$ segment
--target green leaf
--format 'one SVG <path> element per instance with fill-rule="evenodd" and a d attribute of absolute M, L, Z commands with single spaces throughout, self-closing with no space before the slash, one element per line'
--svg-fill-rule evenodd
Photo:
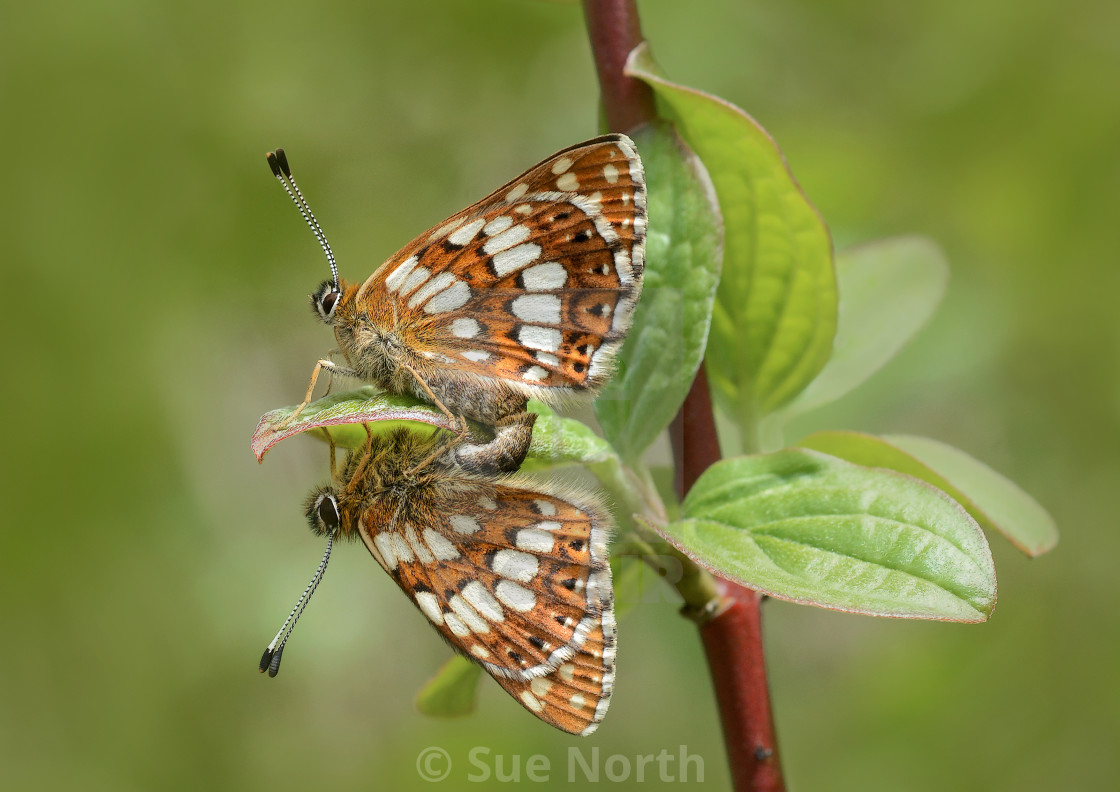
<path fill-rule="evenodd" d="M 568 464 L 592 464 L 604 462 L 615 456 L 613 449 L 607 441 L 595 434 L 593 430 L 578 420 L 560 417 L 548 406 L 534 399 L 529 401 L 528 410 L 538 415 L 534 425 L 532 441 L 529 452 L 521 468 L 521 472 L 534 472 Z"/>
<path fill-rule="evenodd" d="M 785 420 L 830 402 L 850 392 L 869 378 L 892 358 L 930 318 L 943 297 L 948 279 L 948 266 L 943 252 L 933 241 L 923 237 L 900 237 L 862 245 L 840 252 L 836 262 L 840 299 L 837 331 L 832 356 L 819 375 L 782 413 Z"/>
<path fill-rule="evenodd" d="M 798 186 L 774 140 L 750 116 L 730 103 L 699 91 L 671 83 L 659 74 L 645 43 L 630 53 L 625 72 L 648 83 L 656 92 L 662 108 L 707 167 L 718 196 L 724 223 L 724 266 L 715 306 L 705 369 L 717 395 L 746 432 L 766 414 L 789 402 L 818 374 L 830 355 L 836 326 L 837 300 L 830 239 L 826 226 Z"/>
<path fill-rule="evenodd" d="M 722 576 L 778 598 L 840 610 L 884 616 L 975 622 L 986 620 L 994 607 L 996 592 L 994 564 L 982 530 L 963 508 L 942 492 L 912 477 L 860 466 L 814 451 L 795 449 L 772 454 L 730 459 L 715 464 L 699 478 L 682 505 L 685 518 L 662 529 L 667 539 L 702 566 Z"/>
<path fill-rule="evenodd" d="M 960 450 L 931 439 L 899 435 L 889 435 L 882 438 L 861 433 L 832 431 L 815 433 L 802 440 L 798 445 L 827 453 L 861 465 L 891 469 L 921 479 L 943 491 L 962 505 L 983 528 L 1001 533 L 1015 546 L 1027 555 L 1036 556 L 1051 550 L 1058 541 L 1057 528 L 1051 516 L 1030 496 L 1005 477 Z"/>
<path fill-rule="evenodd" d="M 355 390 L 326 396 L 307 405 L 294 420 L 289 419 L 297 407 L 293 406 L 271 411 L 262 416 L 252 436 L 251 445 L 259 463 L 271 447 L 282 440 L 307 431 L 324 440 L 329 436 L 337 446 L 345 448 L 359 448 L 365 444 L 367 436 L 361 424 L 368 424 L 375 434 L 388 432 L 400 426 L 424 424 L 453 431 L 454 427 L 441 410 L 413 397 L 381 392 L 370 386 Z"/>
<path fill-rule="evenodd" d="M 453 655 L 421 689 L 416 696 L 415 705 L 422 714 L 435 717 L 460 717 L 472 713 L 475 708 L 475 693 L 482 670 L 480 666 L 459 655 Z"/>
<path fill-rule="evenodd" d="M 628 337 L 618 356 L 619 370 L 597 399 L 594 407 L 605 434 L 624 459 L 633 463 L 671 421 L 687 394 L 704 355 L 719 272 L 721 244 L 719 217 L 710 183 L 702 165 L 668 126 L 647 127 L 633 134 L 644 164 L 648 193 L 648 228 L 643 290 Z"/>

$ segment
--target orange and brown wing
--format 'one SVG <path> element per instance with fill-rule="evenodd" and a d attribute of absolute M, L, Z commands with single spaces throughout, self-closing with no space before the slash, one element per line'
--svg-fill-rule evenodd
<path fill-rule="evenodd" d="M 432 504 L 422 520 L 388 496 L 376 499 L 361 518 L 361 535 L 370 551 L 443 636 L 463 654 L 477 661 L 496 678 L 528 680 L 548 674 L 579 653 L 613 602 L 607 551 L 608 525 L 606 514 L 598 505 L 578 504 L 545 492 L 463 478 L 455 480 L 456 495 Z"/>
<path fill-rule="evenodd" d="M 422 234 L 380 267 L 360 289 L 358 300 L 394 304 L 397 325 L 419 353 L 455 369 L 520 384 L 527 392 L 547 394 L 550 389 L 582 390 L 597 387 L 609 376 L 611 359 L 627 333 L 641 289 L 646 225 L 646 192 L 641 162 L 631 140 L 623 135 L 608 135 L 582 143 L 553 155 L 446 222 Z"/>
<path fill-rule="evenodd" d="M 545 676 L 527 680 L 496 677 L 496 681 L 523 706 L 546 723 L 569 733 L 586 736 L 594 732 L 607 711 L 614 683 L 615 653 L 615 626 L 613 613 L 608 610 L 590 632 L 585 643 L 573 657 Z"/>

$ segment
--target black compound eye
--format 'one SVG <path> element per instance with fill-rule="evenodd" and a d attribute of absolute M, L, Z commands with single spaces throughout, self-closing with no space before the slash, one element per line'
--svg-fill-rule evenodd
<path fill-rule="evenodd" d="M 332 319 L 340 297 L 340 293 L 333 281 L 324 281 L 312 296 L 311 301 L 315 311 L 324 322 L 330 323 Z"/>
<path fill-rule="evenodd" d="M 340 518 L 337 501 L 333 496 L 328 495 L 323 497 L 319 502 L 317 509 L 319 519 L 322 524 L 328 531 L 332 531 L 338 528 L 340 524 Z"/>

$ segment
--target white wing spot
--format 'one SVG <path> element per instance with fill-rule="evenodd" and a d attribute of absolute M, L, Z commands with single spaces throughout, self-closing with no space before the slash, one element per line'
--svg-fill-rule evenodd
<path fill-rule="evenodd" d="M 406 523 L 404 532 L 408 542 L 414 550 L 417 559 L 424 564 L 430 564 L 435 560 L 434 557 L 425 544 L 421 542 L 416 533 L 414 526 Z"/>
<path fill-rule="evenodd" d="M 577 692 L 572 695 L 569 701 L 570 704 L 573 708 L 578 710 L 583 708 L 585 704 L 585 700 L 582 694 Z"/>
<path fill-rule="evenodd" d="M 476 644 L 471 647 L 471 653 L 477 657 L 485 659 L 490 657 L 490 652 L 484 647 L 480 645 Z"/>
<path fill-rule="evenodd" d="M 538 713 L 543 710 L 544 706 L 529 690 L 523 690 L 519 699 L 532 711 Z"/>
<path fill-rule="evenodd" d="M 513 224 L 513 219 L 505 214 L 496 218 L 485 225 L 482 230 L 486 236 L 492 237 L 510 228 Z"/>
<path fill-rule="evenodd" d="M 534 501 L 534 502 L 539 512 L 544 515 L 549 516 L 554 516 L 557 512 L 556 506 L 552 502 L 538 499 Z"/>
<path fill-rule="evenodd" d="M 495 553 L 491 565 L 492 571 L 501 577 L 522 582 L 530 582 L 536 575 L 538 571 L 538 560 L 530 554 L 510 549 L 504 549 Z"/>
<path fill-rule="evenodd" d="M 546 531 L 530 528 L 525 528 L 517 532 L 516 539 L 516 545 L 519 549 L 542 554 L 548 553 L 552 552 L 554 545 L 554 538 L 552 534 Z"/>
<path fill-rule="evenodd" d="M 469 628 L 453 613 L 444 613 L 444 621 L 453 634 L 459 637 L 464 637 L 470 634 Z"/>
<path fill-rule="evenodd" d="M 515 201 L 525 195 L 528 189 L 526 184 L 522 183 L 514 187 L 506 196 L 506 201 L 511 202 Z"/>
<path fill-rule="evenodd" d="M 472 632 L 481 634 L 488 633 L 490 629 L 489 623 L 467 602 L 462 595 L 456 594 L 447 602 L 454 612 Z"/>
<path fill-rule="evenodd" d="M 544 677 L 534 677 L 530 683 L 530 689 L 532 693 L 539 697 L 545 697 L 553 685 L 552 681 Z"/>
<path fill-rule="evenodd" d="M 603 175 L 607 182 L 613 184 L 617 182 L 619 177 L 619 172 L 617 167 L 612 164 L 608 164 L 603 167 Z"/>
<path fill-rule="evenodd" d="M 451 244 L 458 246 L 465 246 L 476 236 L 486 223 L 485 219 L 479 218 L 464 226 L 455 231 L 447 237 L 447 241 Z"/>
<path fill-rule="evenodd" d="M 588 196 L 587 195 L 588 200 L 595 203 L 601 203 L 602 199 L 602 194 L 600 191 L 596 191 Z"/>
<path fill-rule="evenodd" d="M 430 280 L 421 288 L 416 291 L 408 301 L 408 308 L 415 308 L 419 305 L 427 300 L 438 292 L 448 287 L 457 281 L 454 275 L 448 272 L 443 272 Z"/>
<path fill-rule="evenodd" d="M 511 272 L 522 268 L 534 262 L 540 256 L 541 247 L 534 243 L 525 243 L 508 250 L 504 250 L 494 255 L 492 259 L 492 267 L 498 277 L 503 277 Z M 505 233 L 511 233 L 519 228 L 526 228 L 522 226 L 518 226 Z M 502 237 L 494 237 L 491 242 Z"/>
<path fill-rule="evenodd" d="M 628 205 L 631 200 L 631 195 L 628 193 L 621 193 L 621 197 L 623 205 Z"/>
<path fill-rule="evenodd" d="M 485 362 L 491 359 L 491 355 L 487 352 L 482 350 L 467 350 L 461 353 L 464 358 L 473 362 Z"/>
<path fill-rule="evenodd" d="M 529 294 L 517 297 L 512 304 L 512 311 L 520 320 L 541 324 L 560 324 L 561 300 L 559 296 L 542 294 Z"/>
<path fill-rule="evenodd" d="M 529 215 L 532 211 L 532 206 L 528 204 L 519 204 L 518 206 L 514 207 L 513 211 L 520 214 L 525 215 Z"/>
<path fill-rule="evenodd" d="M 452 515 L 448 518 L 453 528 L 458 534 L 470 535 L 480 530 L 480 525 L 474 518 L 468 515 Z"/>
<path fill-rule="evenodd" d="M 438 625 L 443 623 L 444 619 L 437 598 L 433 593 L 427 591 L 423 591 L 416 594 L 415 598 L 418 605 L 422 612 L 434 623 Z"/>
<path fill-rule="evenodd" d="M 392 540 L 392 534 L 385 533 L 381 533 L 374 537 L 374 543 L 381 553 L 383 559 L 387 568 L 391 571 L 396 569 L 398 565 L 398 560 L 394 548 Z"/>
<path fill-rule="evenodd" d="M 417 288 L 429 278 L 431 274 L 428 269 L 421 267 L 413 270 L 405 280 L 400 290 L 400 294 L 403 296 L 407 295 Z"/>
<path fill-rule="evenodd" d="M 517 224 L 489 238 L 483 245 L 482 249 L 485 254 L 492 255 L 519 245 L 531 237 L 531 230 L 525 224 Z"/>
<path fill-rule="evenodd" d="M 450 221 L 437 228 L 429 237 L 429 241 L 434 241 L 446 235 L 466 222 L 466 217 L 461 217 Z"/>
<path fill-rule="evenodd" d="M 497 508 L 496 502 L 491 498 L 483 496 L 478 499 L 478 505 L 489 511 L 492 511 Z"/>
<path fill-rule="evenodd" d="M 467 339 L 475 337 L 480 332 L 480 326 L 478 322 L 471 318 L 462 317 L 455 320 L 452 324 L 452 333 L 457 337 Z"/>
<path fill-rule="evenodd" d="M 572 682 L 575 669 L 574 664 L 570 663 L 565 663 L 558 668 L 558 672 L 561 679 L 567 682 Z"/>
<path fill-rule="evenodd" d="M 428 301 L 424 308 L 425 313 L 432 314 L 444 313 L 457 310 L 467 303 L 471 297 L 471 289 L 464 281 L 456 280 L 452 285 Z"/>
<path fill-rule="evenodd" d="M 408 563 L 415 559 L 412 549 L 400 533 L 394 532 L 391 536 L 393 555 L 401 562 Z"/>
<path fill-rule="evenodd" d="M 559 190 L 567 192 L 574 192 L 579 189 L 580 184 L 574 173 L 565 173 L 556 180 L 556 184 Z"/>
<path fill-rule="evenodd" d="M 496 599 L 490 593 L 481 582 L 474 580 L 467 584 L 462 591 L 463 597 L 484 617 L 493 622 L 504 622 L 504 614 Z"/>
<path fill-rule="evenodd" d="M 541 327 L 533 325 L 521 325 L 518 332 L 518 338 L 521 344 L 530 349 L 552 352 L 558 351 L 562 343 L 562 333 L 559 329 Z"/>
<path fill-rule="evenodd" d="M 423 538 L 434 556 L 437 560 L 444 561 L 451 560 L 459 557 L 460 554 L 454 544 L 441 534 L 431 528 L 425 528 L 423 532 Z"/>
<path fill-rule="evenodd" d="M 591 355 L 588 376 L 593 379 L 598 378 L 603 372 L 604 366 L 603 361 L 600 357 L 601 350 L 595 350 Z"/>
<path fill-rule="evenodd" d="M 413 255 L 397 267 L 386 279 L 386 286 L 389 291 L 396 291 L 404 280 L 411 272 L 418 262 L 418 257 Z"/>
<path fill-rule="evenodd" d="M 535 528 L 543 531 L 554 532 L 559 531 L 562 527 L 562 523 L 557 521 L 543 521 L 533 526 Z"/>
<path fill-rule="evenodd" d="M 547 366 L 555 367 L 559 367 L 559 358 L 553 354 L 541 351 L 537 351 L 535 354 L 536 359 Z"/>
<path fill-rule="evenodd" d="M 543 291 L 560 289 L 564 287 L 567 279 L 567 273 L 564 267 L 557 262 L 546 262 L 532 267 L 524 271 L 521 276 L 526 289 L 533 291 Z"/>
<path fill-rule="evenodd" d="M 536 597 L 530 590 L 508 580 L 500 580 L 494 589 L 498 599 L 509 608 L 522 612 L 526 612 L 532 609 L 536 603 Z"/>
<path fill-rule="evenodd" d="M 571 159 L 567 157 L 562 157 L 555 162 L 552 167 L 552 173 L 555 175 L 559 175 L 568 171 L 573 163 Z"/>
<path fill-rule="evenodd" d="M 547 378 L 549 371 L 539 366 L 534 365 L 525 372 L 522 376 L 523 379 L 527 381 L 542 381 Z"/>

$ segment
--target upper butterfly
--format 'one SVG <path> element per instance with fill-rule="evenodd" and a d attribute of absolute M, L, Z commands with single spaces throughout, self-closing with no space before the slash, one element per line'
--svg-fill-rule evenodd
<path fill-rule="evenodd" d="M 535 416 L 525 410 L 528 397 L 554 404 L 568 396 L 592 392 L 610 377 L 613 357 L 628 331 L 641 290 L 646 228 L 646 191 L 642 164 L 630 138 L 612 133 L 560 151 L 409 243 L 360 284 L 339 279 L 330 247 L 293 180 L 282 149 L 268 155 L 270 166 L 311 226 L 328 257 L 333 276 L 310 297 L 315 311 L 333 330 L 349 369 L 325 360 L 318 361 L 304 404 L 308 403 L 320 368 L 359 378 L 396 393 L 410 393 L 434 403 L 466 430 L 465 417 L 494 428 L 494 437 L 483 442 L 460 442 L 453 455 L 461 467 L 482 475 L 517 470 L 528 450 Z"/>

